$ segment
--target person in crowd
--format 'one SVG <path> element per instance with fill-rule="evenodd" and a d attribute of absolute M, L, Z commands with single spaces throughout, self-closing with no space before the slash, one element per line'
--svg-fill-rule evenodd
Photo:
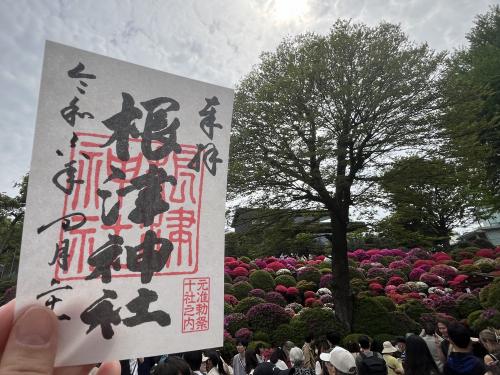
<path fill-rule="evenodd" d="M 385 341 L 383 344 L 382 354 L 384 359 L 386 363 L 387 371 L 388 375 L 400 375 L 404 373 L 403 368 L 401 362 L 392 355 L 399 350 L 395 347 L 394 347 L 390 341 Z"/>
<path fill-rule="evenodd" d="M 138 358 L 138 375 L 150 375 L 151 370 L 155 364 L 156 362 L 156 357 L 147 357 L 143 358 Z"/>
<path fill-rule="evenodd" d="M 289 358 L 293 368 L 294 369 L 293 374 L 296 375 L 315 375 L 313 369 L 304 367 L 304 355 L 303 350 L 297 347 L 294 347 L 290 349 L 290 351 Z"/>
<path fill-rule="evenodd" d="M 500 375 L 500 330 L 492 328 L 487 328 L 489 329 L 482 330 L 479 335 L 480 341 L 489 353 L 484 356 L 484 362 L 489 375 Z"/>
<path fill-rule="evenodd" d="M 259 363 L 255 351 L 251 349 L 247 349 L 245 353 L 245 368 L 246 374 L 251 375 Z"/>
<path fill-rule="evenodd" d="M 264 361 L 264 360 L 262 352 L 264 349 L 264 344 L 260 342 L 255 346 L 255 352 L 258 362 L 259 363 L 265 362 Z"/>
<path fill-rule="evenodd" d="M 355 361 L 356 365 L 358 374 L 363 375 L 387 375 L 387 369 L 386 364 L 381 354 L 371 350 L 371 344 L 369 338 L 366 336 L 361 336 L 358 340 L 360 347 L 360 353 L 359 357 Z"/>
<path fill-rule="evenodd" d="M 179 357 L 175 356 L 162 356 L 159 362 L 151 371 L 151 375 L 191 375 L 191 370 L 188 363 L 183 359 Z"/>
<path fill-rule="evenodd" d="M 398 349 L 398 354 L 400 359 L 402 363 L 404 363 L 406 355 L 406 338 L 402 337 L 398 337 L 397 339 L 396 337 L 396 346 Z"/>
<path fill-rule="evenodd" d="M 202 351 L 200 350 L 195 350 L 197 351 L 192 351 L 183 353 L 182 358 L 187 362 L 191 369 L 193 375 L 203 375 L 203 374 L 200 370 L 203 361 L 202 360 Z"/>
<path fill-rule="evenodd" d="M 295 344 L 291 341 L 286 341 L 283 345 L 283 347 L 282 347 L 286 355 L 286 359 L 285 363 L 287 364 L 288 368 L 291 368 L 292 366 L 291 361 L 290 363 L 289 355 L 291 348 L 295 347 Z"/>
<path fill-rule="evenodd" d="M 330 372 L 329 371 L 329 375 L 350 375 L 357 374 L 357 369 L 356 362 L 354 358 L 350 352 L 339 346 L 337 346 L 328 353 L 323 353 L 320 355 L 320 359 L 330 364 L 329 368 L 332 367 L 334 371 Z"/>
<path fill-rule="evenodd" d="M 271 363 L 277 367 L 278 369 L 283 371 L 288 369 L 288 367 L 286 363 L 287 359 L 286 353 L 285 352 L 281 347 L 277 347 L 271 354 L 269 361 Z"/>
<path fill-rule="evenodd" d="M 435 331 L 435 326 L 431 322 L 427 322 L 423 324 L 423 331 L 421 334 L 421 336 L 426 343 L 433 358 L 439 370 L 442 371 L 443 369 L 442 355 L 440 355 L 441 348 L 440 346 L 443 339 L 438 336 Z"/>
<path fill-rule="evenodd" d="M 332 349 L 339 345 L 340 345 L 341 339 L 342 339 L 340 334 L 338 332 L 334 331 L 329 331 L 328 333 L 327 331 L 326 337 L 329 342 Z"/>
<path fill-rule="evenodd" d="M 120 360 L 121 371 L 121 375 L 138 375 L 138 363 L 137 359 L 127 359 L 125 360 Z"/>
<path fill-rule="evenodd" d="M 411 335 L 406 340 L 406 357 L 403 364 L 404 374 L 407 375 L 438 375 L 441 373 L 436 364 L 432 356 L 426 343 L 423 338 L 417 335 Z"/>
<path fill-rule="evenodd" d="M 320 355 L 324 353 L 330 353 L 331 349 L 330 345 L 328 341 L 328 340 L 320 338 L 321 339 L 315 340 L 315 345 L 317 349 L 318 353 L 317 357 L 318 359 L 315 363 L 315 374 L 318 375 L 328 375 L 329 373 L 328 368 L 327 370 L 326 364 L 329 362 L 326 362 L 320 359 Z"/>
<path fill-rule="evenodd" d="M 467 327 L 459 323 L 451 323 L 448 327 L 447 331 L 452 350 L 444 366 L 444 375 L 484 375 L 486 369 L 484 363 L 478 358 L 471 353 L 471 337 L 470 332 Z"/>
<path fill-rule="evenodd" d="M 216 350 L 211 350 L 206 352 L 206 356 L 201 359 L 205 362 L 205 367 L 208 375 L 228 375 L 225 369 L 224 362 Z"/>
<path fill-rule="evenodd" d="M 246 351 L 248 344 L 246 340 L 242 339 L 236 339 L 236 348 L 238 353 L 233 357 L 232 364 L 234 375 L 247 375 L 245 368 L 246 366 Z"/>
<path fill-rule="evenodd" d="M 448 326 L 450 322 L 448 320 L 440 318 L 436 322 L 437 329 L 442 340 L 440 344 L 440 350 L 438 353 L 440 357 L 440 360 L 443 364 L 446 363 L 448 357 L 451 352 L 451 346 L 448 337 Z"/>
<path fill-rule="evenodd" d="M 303 367 L 306 368 L 314 369 L 315 367 L 315 358 L 314 353 L 312 347 L 313 339 L 313 335 L 314 334 L 310 333 L 306 335 L 304 344 L 302 348 L 302 351 L 304 355 L 304 360 Z"/>
<path fill-rule="evenodd" d="M 348 341 L 345 346 L 346 350 L 348 350 L 353 356 L 355 360 L 359 357 L 360 353 L 360 347 L 358 342 L 350 341 Z"/>

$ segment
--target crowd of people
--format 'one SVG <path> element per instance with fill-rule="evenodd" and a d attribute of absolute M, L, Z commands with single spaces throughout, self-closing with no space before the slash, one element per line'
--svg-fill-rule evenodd
<path fill-rule="evenodd" d="M 439 321 L 436 326 L 427 323 L 419 336 L 411 334 L 393 341 L 378 342 L 372 341 L 366 336 L 360 336 L 357 341 L 346 342 L 341 347 L 341 336 L 334 332 L 329 332 L 325 337 L 314 337 L 313 333 L 306 337 L 304 345 L 300 348 L 289 340 L 279 347 L 267 349 L 260 343 L 249 349 L 247 340 L 237 339 L 236 344 L 237 354 L 232 358 L 224 358 L 217 350 L 195 351 L 158 357 L 121 361 L 123 375 L 293 375 L 447 375 L 500 375 L 500 330 L 492 328 L 486 329 L 481 332 L 478 339 L 472 337 L 468 328 L 462 324 L 454 322 Z"/>

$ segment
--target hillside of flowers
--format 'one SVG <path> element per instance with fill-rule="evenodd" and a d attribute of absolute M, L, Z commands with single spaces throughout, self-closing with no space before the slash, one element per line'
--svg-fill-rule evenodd
<path fill-rule="evenodd" d="M 466 321 L 473 330 L 478 331 L 489 326 L 500 327 L 500 247 L 493 249 L 468 248 L 455 250 L 450 253 L 438 252 L 434 253 L 418 248 L 407 251 L 399 249 L 383 249 L 357 250 L 349 253 L 351 287 L 355 294 L 352 333 L 345 340 L 364 333 L 381 341 L 412 332 L 419 333 L 421 322 L 441 317 Z M 280 345 L 287 339 L 301 345 L 307 332 L 312 332 L 319 336 L 330 330 L 336 330 L 345 337 L 347 330 L 336 320 L 331 288 L 333 280 L 330 259 L 323 256 L 318 256 L 313 259 L 281 258 L 270 257 L 252 260 L 246 257 L 225 257 L 225 290 L 224 303 L 225 350 L 231 350 L 235 337 L 247 338 L 254 346 L 259 342 L 269 345 Z"/>

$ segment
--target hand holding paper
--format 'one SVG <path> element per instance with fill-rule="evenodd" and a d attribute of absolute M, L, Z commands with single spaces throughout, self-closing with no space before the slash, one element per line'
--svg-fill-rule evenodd
<path fill-rule="evenodd" d="M 20 315 L 18 319 L 14 322 L 14 300 L 0 308 L 0 374 L 10 375 L 31 373 L 64 375 L 77 374 L 88 374 L 93 365 L 67 367 L 54 369 L 54 363 L 57 347 L 57 316 L 50 310 L 36 305 L 30 307 Z M 118 362 L 109 362 L 101 365 L 96 375 L 118 375 L 121 369 Z"/>

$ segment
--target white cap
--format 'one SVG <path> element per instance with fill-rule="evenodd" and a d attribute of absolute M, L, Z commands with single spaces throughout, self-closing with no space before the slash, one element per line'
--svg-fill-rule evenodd
<path fill-rule="evenodd" d="M 356 368 L 355 360 L 352 354 L 348 351 L 343 348 L 337 346 L 329 353 L 320 353 L 320 359 L 324 361 L 328 361 L 337 369 L 342 372 L 347 373 L 354 373 Z"/>

